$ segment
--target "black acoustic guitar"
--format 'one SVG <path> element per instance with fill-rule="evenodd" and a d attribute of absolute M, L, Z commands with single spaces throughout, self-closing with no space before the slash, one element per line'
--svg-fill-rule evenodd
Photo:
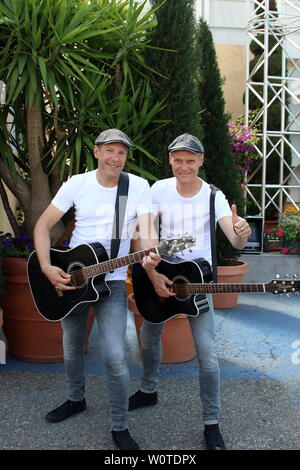
<path fill-rule="evenodd" d="M 80 312 L 90 303 L 95 302 L 103 296 L 110 296 L 110 290 L 105 281 L 105 275 L 115 269 L 142 261 L 143 257 L 150 252 L 172 255 L 187 248 L 194 246 L 195 242 L 191 235 L 163 241 L 160 245 L 146 250 L 142 250 L 119 258 L 109 259 L 105 248 L 99 243 L 83 244 L 71 249 L 51 248 L 50 253 L 51 264 L 59 267 L 72 276 L 70 285 L 75 286 L 75 290 L 57 291 L 45 275 L 41 271 L 36 251 L 30 254 L 27 264 L 27 273 L 31 291 L 36 308 L 43 317 L 50 321 L 57 321 L 61 320 L 71 313 Z"/>
<path fill-rule="evenodd" d="M 262 283 L 239 284 L 211 283 L 212 279 L 212 274 L 210 264 L 202 258 L 191 261 L 170 260 L 164 257 L 157 267 L 157 271 L 170 279 L 174 282 L 170 288 L 177 295 L 166 298 L 162 298 L 157 295 L 144 269 L 139 265 L 133 265 L 132 276 L 134 295 L 137 307 L 143 318 L 152 323 L 162 323 L 179 314 L 184 314 L 196 317 L 200 313 L 208 310 L 208 305 L 205 299 L 205 294 L 212 293 L 263 293 L 282 294 L 299 293 L 300 289 L 300 279 L 280 279 L 273 280 L 266 284 Z"/>

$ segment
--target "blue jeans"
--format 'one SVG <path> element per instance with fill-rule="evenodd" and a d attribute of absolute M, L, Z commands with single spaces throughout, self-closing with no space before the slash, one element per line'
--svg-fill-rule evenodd
<path fill-rule="evenodd" d="M 112 293 L 109 297 L 102 297 L 98 302 L 91 304 L 95 310 L 95 318 L 97 322 L 102 350 L 107 373 L 107 381 L 112 425 L 111 429 L 115 431 L 121 431 L 128 428 L 127 421 L 129 389 L 129 374 L 127 365 L 125 348 L 127 319 L 127 302 L 125 281 L 111 281 L 107 283 Z M 83 345 L 89 307 L 83 312 L 67 316 L 62 322 L 63 331 L 64 361 L 69 391 L 69 399 L 73 401 L 80 401 L 84 398 L 85 388 L 84 357 Z"/>
<path fill-rule="evenodd" d="M 199 367 L 200 396 L 203 407 L 203 419 L 206 424 L 218 422 L 219 418 L 220 404 L 220 376 L 218 360 L 215 348 L 213 309 L 211 296 L 208 296 L 210 307 L 209 311 L 200 314 L 196 317 L 188 317 L 194 341 Z M 162 333 L 164 324 L 153 324 L 144 320 L 141 330 L 142 358 L 144 369 L 141 386 L 141 390 L 147 393 L 151 393 L 157 390 L 158 384 L 159 367 L 161 362 L 162 350 L 160 338 Z"/>

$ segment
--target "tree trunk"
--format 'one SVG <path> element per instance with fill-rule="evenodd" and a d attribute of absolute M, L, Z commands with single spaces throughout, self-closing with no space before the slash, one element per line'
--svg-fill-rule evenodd
<path fill-rule="evenodd" d="M 25 215 L 25 223 L 29 236 L 33 235 L 34 227 L 39 217 L 49 204 L 51 202 L 52 196 L 48 177 L 43 170 L 41 162 L 43 155 L 44 146 L 43 131 L 40 101 L 39 97 L 37 97 L 31 107 L 26 109 L 27 127 L 27 136 L 28 152 L 31 180 L 31 191 L 29 204 L 25 207 L 23 207 Z M 53 230 L 53 235 L 54 237 L 62 231 L 62 224 L 58 224 L 59 226 Z"/>
<path fill-rule="evenodd" d="M 10 224 L 16 237 L 20 236 L 20 228 L 17 222 L 17 220 L 10 206 L 6 190 L 2 181 L 1 177 L 0 176 L 0 193 L 3 206 L 4 209 Z"/>

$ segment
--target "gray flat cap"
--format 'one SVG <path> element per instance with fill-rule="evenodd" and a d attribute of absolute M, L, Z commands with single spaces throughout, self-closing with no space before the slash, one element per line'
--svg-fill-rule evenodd
<path fill-rule="evenodd" d="M 112 143 L 116 142 L 125 144 L 128 148 L 132 148 L 134 145 L 130 138 L 123 132 L 118 129 L 109 129 L 104 131 L 99 134 L 95 141 L 95 144 L 101 144 Z"/>
<path fill-rule="evenodd" d="M 177 137 L 168 147 L 169 152 L 180 150 L 184 150 L 192 152 L 197 154 L 202 153 L 204 153 L 204 149 L 199 139 L 191 134 L 186 133 Z"/>

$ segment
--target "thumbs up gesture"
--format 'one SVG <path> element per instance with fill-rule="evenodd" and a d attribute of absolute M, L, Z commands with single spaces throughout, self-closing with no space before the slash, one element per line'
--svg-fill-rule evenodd
<path fill-rule="evenodd" d="M 241 238 L 247 238 L 250 236 L 251 232 L 250 226 L 246 220 L 237 215 L 237 208 L 235 204 L 234 203 L 231 207 L 232 215 L 232 221 L 233 229 L 236 235 Z"/>

